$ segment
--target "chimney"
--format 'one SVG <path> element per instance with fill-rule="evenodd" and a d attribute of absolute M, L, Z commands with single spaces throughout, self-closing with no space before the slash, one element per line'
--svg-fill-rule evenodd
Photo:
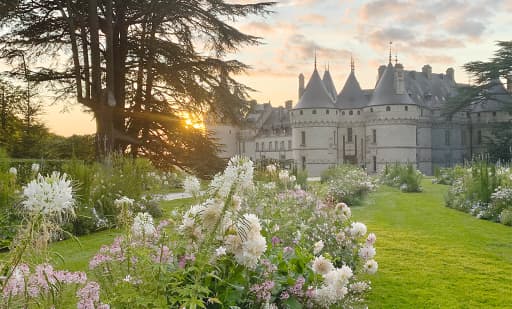
<path fill-rule="evenodd" d="M 288 100 L 286 101 L 285 102 L 285 107 L 287 110 L 291 110 L 292 108 L 292 104 L 293 106 L 292 100 Z"/>
<path fill-rule="evenodd" d="M 423 74 L 425 74 L 426 78 L 430 80 L 432 76 L 432 68 L 431 66 L 427 64 L 428 65 L 424 65 L 422 69 Z"/>
<path fill-rule="evenodd" d="M 454 69 L 452 68 L 448 68 L 446 71 L 446 75 L 448 79 L 449 80 L 454 82 Z"/>
<path fill-rule="evenodd" d="M 507 78 L 507 91 L 512 94 L 512 75 L 509 75 Z"/>
<path fill-rule="evenodd" d="M 383 74 L 386 69 L 386 66 L 385 65 L 380 65 L 382 66 L 379 66 L 378 71 L 377 84 L 381 78 Z"/>
<path fill-rule="evenodd" d="M 394 78 L 395 84 L 395 90 L 396 94 L 404 94 L 405 92 L 405 86 L 404 69 L 402 64 L 398 63 L 395 66 L 395 80 Z"/>
<path fill-rule="evenodd" d="M 301 73 L 300 73 L 298 78 L 299 80 L 299 86 L 298 95 L 299 101 L 302 96 L 304 92 L 305 88 L 305 84 L 304 75 Z"/>

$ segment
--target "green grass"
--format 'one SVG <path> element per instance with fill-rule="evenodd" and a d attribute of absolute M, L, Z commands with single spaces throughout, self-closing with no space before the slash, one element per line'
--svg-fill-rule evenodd
<path fill-rule="evenodd" d="M 449 186 L 430 184 L 424 180 L 423 185 L 424 193 L 401 193 L 398 189 L 382 186 L 376 193 L 371 194 L 363 206 L 353 208 L 354 219 L 366 223 L 369 230 L 377 234 L 376 248 L 379 271 L 372 279 L 372 290 L 368 296 L 369 308 L 512 308 L 512 228 L 473 217 L 468 214 L 444 207 L 444 196 Z"/>

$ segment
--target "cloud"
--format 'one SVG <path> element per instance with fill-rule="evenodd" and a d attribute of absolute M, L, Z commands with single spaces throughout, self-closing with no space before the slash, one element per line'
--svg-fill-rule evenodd
<path fill-rule="evenodd" d="M 394 42 L 399 41 L 412 41 L 415 37 L 414 33 L 410 29 L 402 28 L 390 27 L 372 32 L 367 35 L 362 35 L 363 42 L 366 41 L 370 43 L 374 48 L 378 49 L 382 49 L 382 47 L 387 45 L 390 40 Z"/>
<path fill-rule="evenodd" d="M 299 22 L 311 24 L 317 24 L 321 25 L 326 23 L 327 19 L 325 16 L 318 14 L 307 14 L 299 17 L 298 20 Z"/>
<path fill-rule="evenodd" d="M 467 36 L 473 38 L 477 38 L 481 36 L 485 31 L 486 27 L 482 22 L 473 20 L 463 19 L 451 19 L 446 22 L 445 25 L 446 30 L 453 34 L 458 34 Z"/>
<path fill-rule="evenodd" d="M 458 39 L 451 38 L 431 37 L 427 37 L 421 40 L 411 42 L 410 46 L 413 47 L 413 46 L 431 49 L 446 48 L 460 48 L 465 47 L 465 43 L 462 41 Z"/>

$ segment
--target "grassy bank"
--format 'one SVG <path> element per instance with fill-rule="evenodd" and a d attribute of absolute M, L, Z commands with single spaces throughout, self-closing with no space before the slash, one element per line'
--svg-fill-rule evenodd
<path fill-rule="evenodd" d="M 402 193 L 395 189 L 383 186 L 369 197 L 362 207 L 353 208 L 353 213 L 357 220 L 367 223 L 369 229 L 377 234 L 377 259 L 379 263 L 379 271 L 373 281 L 369 302 L 369 308 L 512 308 L 512 228 L 479 219 L 444 206 L 444 195 L 449 187 L 440 185 L 431 185 L 426 180 L 423 184 L 424 193 Z"/>

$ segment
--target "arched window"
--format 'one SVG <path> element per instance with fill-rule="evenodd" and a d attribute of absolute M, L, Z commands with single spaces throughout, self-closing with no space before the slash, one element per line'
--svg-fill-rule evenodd
<path fill-rule="evenodd" d="M 328 108 L 326 111 L 327 116 L 328 115 L 329 115 L 330 112 Z"/>
<path fill-rule="evenodd" d="M 386 111 L 390 111 L 391 110 L 390 106 L 387 106 L 386 109 Z"/>
<path fill-rule="evenodd" d="M 373 108 L 370 108 L 370 112 L 374 112 Z"/>
<path fill-rule="evenodd" d="M 353 111 L 351 111 L 353 110 L 349 111 L 349 115 L 353 115 Z"/>
<path fill-rule="evenodd" d="M 357 115 L 360 115 L 360 110 L 358 110 L 357 113 Z"/>
<path fill-rule="evenodd" d="M 256 142 L 256 150 L 258 153 L 259 149 L 259 144 L 260 143 Z"/>
<path fill-rule="evenodd" d="M 408 106 L 405 106 L 404 109 L 406 111 L 408 111 Z"/>
<path fill-rule="evenodd" d="M 342 111 L 342 115 L 344 116 L 345 115 L 345 111 Z"/>

